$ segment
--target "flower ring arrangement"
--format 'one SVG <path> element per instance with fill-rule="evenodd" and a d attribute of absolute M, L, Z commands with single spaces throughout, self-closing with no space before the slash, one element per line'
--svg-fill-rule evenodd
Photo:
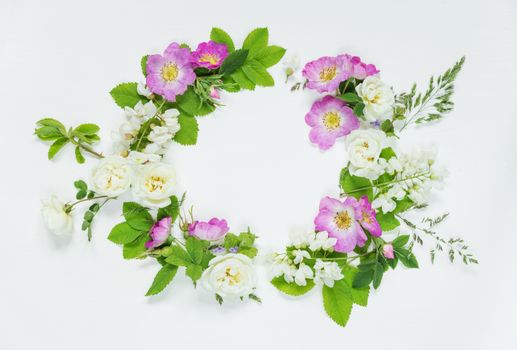
<path fill-rule="evenodd" d="M 329 317 L 341 326 L 345 326 L 354 304 L 366 307 L 371 286 L 378 290 L 385 273 L 402 265 L 408 268 L 418 268 L 418 261 L 412 250 L 415 245 L 422 245 L 427 237 L 431 242 L 430 259 L 434 261 L 436 253 L 446 250 L 451 263 L 458 257 L 466 264 L 479 263 L 461 238 L 443 238 L 436 233 L 435 227 L 447 217 L 447 213 L 434 218 L 424 217 L 418 225 L 407 217 L 407 213 L 419 211 L 428 205 L 428 193 L 439 186 L 446 173 L 435 164 L 435 152 L 427 149 L 416 149 L 408 153 L 399 150 L 396 142 L 406 128 L 416 124 L 424 124 L 439 120 L 453 108 L 453 84 L 464 62 L 463 57 L 451 68 L 436 78 L 432 77 L 425 92 L 417 93 L 415 84 L 408 93 L 395 94 L 391 88 L 381 80 L 376 65 L 363 63 L 359 57 L 343 54 L 336 57 L 322 57 L 306 64 L 302 72 L 303 80 L 296 83 L 291 89 L 309 88 L 324 95 L 314 103 L 305 117 L 306 124 L 310 127 L 309 138 L 319 149 L 326 150 L 334 146 L 338 139 L 344 139 L 345 166 L 339 177 L 340 193 L 333 197 L 324 197 L 320 202 L 313 229 L 293 234 L 284 252 L 272 256 L 272 284 L 283 293 L 293 296 L 301 296 L 317 286 L 321 286 L 324 308 Z M 286 73 L 288 81 L 294 74 L 298 63 L 293 59 L 294 64 L 287 64 Z"/>
<path fill-rule="evenodd" d="M 46 118 L 38 121 L 35 134 L 39 139 L 51 143 L 47 157 L 52 160 L 65 145 L 73 145 L 77 162 L 85 163 L 84 153 L 99 159 L 88 181 L 78 180 L 73 183 L 77 190 L 76 201 L 64 202 L 55 196 L 44 202 L 42 213 L 47 227 L 56 234 L 72 232 L 73 228 L 73 214 L 82 203 L 90 203 L 84 214 L 81 228 L 91 240 L 93 220 L 107 202 L 129 192 L 133 199 L 122 204 L 124 221 L 113 227 L 107 238 L 113 242 L 122 245 L 124 259 L 154 258 L 161 266 L 146 295 L 154 295 L 161 292 L 174 278 L 179 268 L 183 267 L 187 276 L 196 284 L 200 280 L 205 288 L 215 294 L 217 301 L 248 298 L 261 302 L 255 294 L 256 280 L 253 264 L 258 249 L 254 246 L 256 237 L 249 229 L 238 234 L 232 234 L 226 220 L 215 218 L 205 221 L 195 219 L 191 208 L 186 214 L 180 210 L 185 198 L 177 193 L 176 176 L 171 165 L 161 161 L 170 144 L 195 145 L 198 137 L 198 125 L 196 117 L 205 116 L 220 106 L 221 91 L 237 92 L 243 89 L 254 90 L 255 86 L 273 87 L 274 80 L 267 70 L 279 62 L 285 54 L 285 48 L 268 44 L 269 37 L 268 28 L 258 28 L 249 33 L 240 49 L 236 49 L 232 39 L 225 31 L 213 27 L 209 41 L 200 43 L 194 51 L 186 44 L 171 43 L 162 54 L 145 55 L 140 62 L 146 83 L 123 83 L 112 89 L 110 93 L 117 105 L 124 110 L 127 119 L 113 135 L 115 146 L 110 155 L 106 156 L 92 148 L 99 139 L 97 125 L 88 123 L 67 129 L 58 119 Z"/>

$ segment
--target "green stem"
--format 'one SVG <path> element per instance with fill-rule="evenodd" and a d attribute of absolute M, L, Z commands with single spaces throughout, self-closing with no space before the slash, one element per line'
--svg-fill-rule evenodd
<path fill-rule="evenodd" d="M 104 198 L 108 198 L 107 199 L 103 204 L 105 204 L 106 201 L 110 199 L 112 199 L 115 197 L 109 197 L 105 195 L 101 195 L 103 196 L 98 196 L 90 198 L 85 198 L 80 200 L 74 201 L 76 202 L 66 204 L 65 206 L 65 210 L 68 214 L 71 210 L 72 212 L 73 207 L 77 205 L 78 204 L 88 201 L 91 201 Z"/>
<path fill-rule="evenodd" d="M 137 151 L 141 151 L 140 148 L 141 143 L 143 139 L 144 135 L 146 135 L 147 130 L 150 126 L 150 123 L 147 123 L 145 127 L 145 128 L 141 134 L 141 136 L 138 141 L 137 144 L 136 149 Z M 161 111 L 161 110 L 167 101 L 164 99 L 157 109 L 153 116 L 150 118 L 149 119 L 149 120 L 158 116 L 158 115 Z"/>
<path fill-rule="evenodd" d="M 389 181 L 378 184 L 359 188 L 346 192 L 346 194 L 349 194 L 363 191 L 367 190 L 371 188 L 382 188 L 388 186 L 392 184 L 398 183 L 413 179 L 424 177 L 431 174 L 428 172 L 424 173 L 414 175 L 401 179 Z"/>

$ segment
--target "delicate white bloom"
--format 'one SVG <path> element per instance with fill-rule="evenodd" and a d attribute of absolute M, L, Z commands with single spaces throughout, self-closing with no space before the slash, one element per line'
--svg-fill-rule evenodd
<path fill-rule="evenodd" d="M 161 158 L 160 156 L 155 154 L 151 154 L 135 151 L 130 151 L 128 157 L 128 159 L 132 160 L 135 163 L 140 165 L 151 162 L 158 162 L 162 159 Z"/>
<path fill-rule="evenodd" d="M 137 86 L 137 93 L 140 95 L 145 97 L 149 99 L 151 97 L 152 93 L 144 82 L 139 82 Z"/>
<path fill-rule="evenodd" d="M 247 296 L 252 293 L 256 285 L 256 278 L 251 259 L 243 254 L 235 254 L 231 253 L 225 255 L 217 256 L 210 261 L 208 267 L 204 272 L 202 276 L 202 285 L 209 291 L 219 295 L 225 300 L 230 299 Z"/>
<path fill-rule="evenodd" d="M 171 134 L 171 138 L 179 131 L 181 127 L 178 120 L 179 112 L 175 109 L 169 109 L 162 114 L 162 119 L 164 120 L 165 124 L 165 125 L 168 129 L 170 134 Z"/>
<path fill-rule="evenodd" d="M 309 232 L 301 230 L 294 230 L 290 232 L 289 233 L 289 238 L 292 246 L 293 246 L 299 249 L 302 248 L 308 247 L 313 239 L 314 233 Z"/>
<path fill-rule="evenodd" d="M 297 54 L 292 54 L 283 61 L 282 64 L 283 65 L 285 74 L 287 79 L 293 75 L 299 70 L 300 66 L 301 63 L 300 58 Z"/>
<path fill-rule="evenodd" d="M 333 250 L 333 248 L 337 241 L 337 239 L 333 237 L 328 237 L 328 233 L 324 231 L 317 233 L 312 241 L 309 246 L 312 251 L 323 250 L 328 251 Z"/>
<path fill-rule="evenodd" d="M 42 210 L 41 210 L 43 218 L 48 229 L 53 233 L 58 235 L 71 233 L 73 229 L 73 219 L 70 213 L 67 213 L 65 209 L 65 204 L 57 196 L 53 195 L 51 197 L 43 202 Z"/>
<path fill-rule="evenodd" d="M 332 262 L 330 261 L 326 262 L 318 259 L 314 267 L 315 271 L 314 282 L 318 285 L 322 285 L 324 284 L 332 288 L 335 281 L 340 280 L 344 277 L 339 266 L 336 262 Z"/>
<path fill-rule="evenodd" d="M 129 119 L 136 118 L 145 121 L 152 117 L 156 114 L 157 109 L 152 100 L 144 104 L 140 101 L 132 108 L 125 106 L 124 110 L 126 114 Z"/>
<path fill-rule="evenodd" d="M 396 202 L 387 194 L 389 193 L 383 193 L 373 200 L 372 205 L 373 208 L 376 209 L 381 208 L 383 213 L 387 213 L 392 211 L 394 210 L 396 206 Z"/>
<path fill-rule="evenodd" d="M 111 156 L 101 159 L 91 173 L 91 180 L 92 190 L 99 194 L 114 197 L 118 196 L 127 190 L 131 185 L 133 174 L 133 170 L 130 163 L 126 159 L 119 156 Z"/>
<path fill-rule="evenodd" d="M 298 250 L 293 250 L 294 258 L 293 260 L 294 264 L 299 264 L 302 262 L 304 258 L 310 259 L 311 256 L 310 255 L 306 250 Z"/>
<path fill-rule="evenodd" d="M 346 148 L 350 164 L 349 170 L 353 175 L 375 179 L 379 177 L 385 171 L 383 166 L 378 163 L 380 153 L 384 147 L 386 139 L 385 133 L 379 130 L 371 129 L 359 129 L 351 132 L 347 137 L 345 141 Z"/>
<path fill-rule="evenodd" d="M 364 112 L 365 117 L 369 120 L 384 120 L 391 117 L 395 101 L 395 97 L 392 89 L 385 84 L 376 76 L 369 76 L 360 84 L 356 87 L 356 91 L 363 101 L 365 105 Z"/>
<path fill-rule="evenodd" d="M 149 135 L 148 136 L 148 140 L 160 146 L 166 145 L 170 142 L 172 137 L 170 133 L 168 128 L 164 126 L 160 126 L 154 125 L 156 126 L 153 126 L 151 131 Z"/>
<path fill-rule="evenodd" d="M 176 185 L 176 179 L 174 170 L 171 165 L 163 163 L 149 163 L 144 165 L 140 168 L 132 187 L 133 197 L 142 205 L 154 208 L 164 207 L 170 204 L 170 197 L 174 194 Z"/>
<path fill-rule="evenodd" d="M 402 166 L 400 162 L 397 157 L 391 157 L 388 161 L 383 158 L 379 158 L 378 161 L 379 165 L 383 168 L 385 172 L 391 175 L 402 170 Z"/>
<path fill-rule="evenodd" d="M 306 279 L 312 279 L 314 275 L 313 270 L 308 266 L 303 263 L 301 263 L 298 267 L 298 268 L 294 275 L 294 281 L 297 285 L 301 286 L 305 286 L 307 284 Z"/>
<path fill-rule="evenodd" d="M 285 281 L 288 283 L 292 283 L 294 280 L 294 276 L 297 270 L 296 268 L 286 254 L 277 254 L 275 253 L 273 257 L 273 262 L 271 266 L 271 272 L 274 278 L 275 277 L 283 276 Z"/>
<path fill-rule="evenodd" d="M 156 143 L 149 143 L 144 149 L 144 153 L 151 154 L 160 155 L 164 153 L 164 148 L 160 145 Z"/>

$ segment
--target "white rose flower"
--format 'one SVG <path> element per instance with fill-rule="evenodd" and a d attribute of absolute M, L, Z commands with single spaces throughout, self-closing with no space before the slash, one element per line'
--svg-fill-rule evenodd
<path fill-rule="evenodd" d="M 395 100 L 393 91 L 376 76 L 369 76 L 360 84 L 356 87 L 356 91 L 363 101 L 365 105 L 364 112 L 365 117 L 369 120 L 384 120 L 388 118 L 392 115 L 392 111 Z"/>
<path fill-rule="evenodd" d="M 351 164 L 350 170 L 354 175 L 367 177 L 371 179 L 375 179 L 384 172 L 384 167 L 378 163 L 379 156 L 385 144 L 386 138 L 384 132 L 379 130 L 371 129 L 362 130 L 358 129 L 351 132 L 347 137 L 345 142 L 349 160 Z"/>
<path fill-rule="evenodd" d="M 170 202 L 170 196 L 174 195 L 176 184 L 176 179 L 174 170 L 171 165 L 163 163 L 149 163 L 142 166 L 137 175 L 132 187 L 134 198 L 143 205 L 152 208 L 158 208 L 167 206 Z"/>
<path fill-rule="evenodd" d="M 73 229 L 73 219 L 70 213 L 65 212 L 65 203 L 60 200 L 60 199 L 53 195 L 47 200 L 43 201 L 42 214 L 43 218 L 48 229 L 53 233 L 58 235 L 71 233 Z"/>
<path fill-rule="evenodd" d="M 224 300 L 247 296 L 252 293 L 256 285 L 256 277 L 252 261 L 248 256 L 241 254 L 235 254 L 231 253 L 224 255 L 215 257 L 209 262 L 209 266 L 204 272 L 202 276 L 202 283 L 205 289 L 221 296 Z"/>
<path fill-rule="evenodd" d="M 116 197 L 128 190 L 131 184 L 133 176 L 133 170 L 130 163 L 126 159 L 119 156 L 111 156 L 101 159 L 97 165 L 93 170 L 91 176 L 91 183 L 93 191 L 99 194 L 111 197 Z"/>

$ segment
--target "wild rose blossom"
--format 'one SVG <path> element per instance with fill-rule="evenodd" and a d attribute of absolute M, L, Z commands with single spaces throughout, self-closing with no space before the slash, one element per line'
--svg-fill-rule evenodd
<path fill-rule="evenodd" d="M 371 203 L 369 201 L 367 196 L 362 196 L 357 203 L 356 208 L 356 213 L 359 222 L 362 227 L 370 232 L 371 236 L 380 237 L 382 233 L 380 225 L 377 220 L 375 211 L 372 207 Z"/>
<path fill-rule="evenodd" d="M 151 229 L 149 234 L 152 239 L 145 243 L 145 247 L 148 249 L 152 249 L 161 245 L 165 243 L 170 234 L 172 221 L 171 217 L 165 217 L 160 220 L 154 223 Z"/>
<path fill-rule="evenodd" d="M 379 73 L 379 71 L 374 64 L 367 64 L 361 61 L 361 59 L 357 56 L 352 56 L 348 54 L 344 54 L 337 56 L 342 58 L 348 62 L 347 68 L 349 76 L 359 80 L 363 80 L 367 77 Z"/>
<path fill-rule="evenodd" d="M 324 197 L 320 202 L 319 212 L 314 221 L 316 231 L 324 231 L 328 232 L 329 237 L 335 237 L 337 241 L 334 247 L 335 251 L 346 253 L 351 252 L 358 245 L 362 247 L 367 239 L 366 235 L 358 221 L 359 218 L 356 211 L 357 201 L 354 197 L 348 197 L 342 202 L 339 200 L 328 197 Z"/>
<path fill-rule="evenodd" d="M 155 93 L 162 96 L 169 101 L 173 102 L 176 100 L 176 96 L 181 95 L 186 91 L 187 87 L 195 81 L 196 77 L 191 64 L 191 57 L 189 48 L 182 48 L 176 43 L 171 43 L 164 52 L 163 55 L 150 55 L 147 60 L 146 73 L 147 71 L 146 83 L 151 92 Z"/>
<path fill-rule="evenodd" d="M 359 128 L 360 124 L 358 119 L 353 113 L 352 109 L 348 107 L 344 101 L 331 96 L 326 96 L 313 103 L 310 111 L 305 115 L 305 123 L 312 127 L 309 136 L 310 141 L 318 145 L 320 149 L 325 150 L 333 146 L 337 138 L 347 135 L 354 130 Z"/>
<path fill-rule="evenodd" d="M 220 220 L 217 218 L 213 218 L 207 222 L 197 221 L 197 220 L 189 225 L 188 230 L 189 234 L 203 240 L 212 241 L 212 242 L 221 240 L 226 234 L 229 230 L 229 228 L 226 220 Z"/>
<path fill-rule="evenodd" d="M 343 56 L 333 57 L 325 56 L 307 63 L 302 71 L 303 76 L 308 80 L 307 88 L 316 90 L 321 93 L 326 92 L 334 92 L 339 86 L 340 82 L 345 81 L 350 76 L 350 72 L 347 70 L 348 64 L 348 60 Z"/>
<path fill-rule="evenodd" d="M 221 65 L 224 60 L 228 55 L 228 50 L 226 45 L 221 43 L 217 43 L 211 40 L 207 42 L 200 43 L 195 51 L 192 52 L 191 58 L 191 62 L 194 67 L 203 67 L 209 69 L 215 69 L 221 66 Z"/>
<path fill-rule="evenodd" d="M 70 213 L 66 210 L 64 202 L 60 200 L 57 196 L 53 195 L 47 200 L 43 201 L 43 206 L 41 212 L 45 223 L 49 231 L 57 235 L 68 234 L 73 231 L 73 219 Z"/>

